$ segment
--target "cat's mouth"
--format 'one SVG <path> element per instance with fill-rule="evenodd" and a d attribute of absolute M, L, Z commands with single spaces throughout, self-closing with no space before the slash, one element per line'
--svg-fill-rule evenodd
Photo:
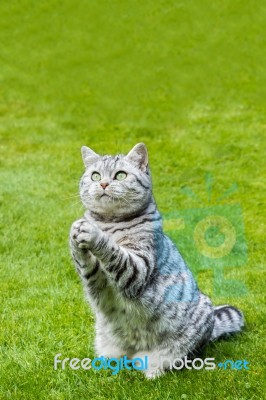
<path fill-rule="evenodd" d="M 103 193 L 100 197 L 100 198 L 109 197 L 110 197 L 107 193 Z"/>

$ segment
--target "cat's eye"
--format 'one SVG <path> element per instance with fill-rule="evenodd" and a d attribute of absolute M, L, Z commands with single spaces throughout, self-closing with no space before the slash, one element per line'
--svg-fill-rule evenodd
<path fill-rule="evenodd" d="M 101 180 L 101 176 L 100 173 L 96 172 L 93 172 L 91 176 L 91 179 L 94 181 L 100 181 Z"/>
<path fill-rule="evenodd" d="M 122 171 L 120 171 L 116 173 L 115 178 L 116 179 L 120 181 L 124 180 L 127 176 L 126 172 Z"/>

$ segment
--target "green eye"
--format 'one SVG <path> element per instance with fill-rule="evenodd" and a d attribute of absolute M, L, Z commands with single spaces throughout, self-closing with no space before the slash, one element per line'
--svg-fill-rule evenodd
<path fill-rule="evenodd" d="M 124 180 L 127 176 L 126 172 L 122 171 L 120 171 L 116 173 L 115 178 L 116 179 L 120 181 Z"/>
<path fill-rule="evenodd" d="M 97 172 L 93 172 L 91 176 L 91 179 L 94 181 L 100 181 L 101 179 L 101 175 Z"/>

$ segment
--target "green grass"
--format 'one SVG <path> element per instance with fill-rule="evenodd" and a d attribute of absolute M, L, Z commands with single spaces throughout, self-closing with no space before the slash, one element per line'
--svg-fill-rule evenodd
<path fill-rule="evenodd" d="M 265 202 L 265 160 L 266 74 L 265 29 L 266 7 L 264 2 L 219 0 L 215 2 L 205 0 L 173 1 L 66 1 L 44 0 L 40 2 L 11 0 L 0 4 L 1 25 L 0 30 L 0 132 L 1 280 L 1 354 L 0 399 L 139 399 L 264 399 L 263 373 L 265 346 L 264 335 L 265 293 L 263 277 L 265 262 Z M 93 357 L 93 315 L 85 302 L 81 286 L 70 259 L 68 247 L 69 226 L 84 212 L 76 196 L 79 178 L 83 170 L 79 148 L 85 144 L 102 153 L 126 152 L 140 140 L 148 145 L 156 199 L 162 213 L 205 206 L 207 199 L 204 177 L 208 171 L 215 178 L 211 206 L 216 204 L 220 195 L 235 182 L 239 189 L 221 204 L 240 204 L 243 211 L 248 258 L 244 265 L 224 269 L 224 279 L 241 281 L 249 289 L 246 295 L 238 296 L 231 292 L 218 295 L 213 289 L 212 270 L 201 270 L 198 276 L 200 285 L 215 303 L 230 302 L 240 307 L 245 313 L 247 326 L 243 334 L 231 340 L 210 345 L 205 355 L 218 361 L 244 359 L 250 361 L 250 371 L 186 371 L 170 373 L 155 381 L 146 381 L 141 373 L 121 371 L 116 377 L 109 372 L 53 370 L 53 356 L 60 352 L 66 357 Z M 204 200 L 201 204 L 185 196 L 181 188 L 187 185 Z"/>

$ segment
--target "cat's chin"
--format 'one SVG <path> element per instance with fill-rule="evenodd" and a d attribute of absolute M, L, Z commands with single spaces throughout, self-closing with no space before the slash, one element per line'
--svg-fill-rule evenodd
<path fill-rule="evenodd" d="M 104 199 L 105 200 L 109 200 L 107 199 L 111 200 L 112 199 L 108 194 L 104 193 L 100 196 L 100 200 Z"/>

